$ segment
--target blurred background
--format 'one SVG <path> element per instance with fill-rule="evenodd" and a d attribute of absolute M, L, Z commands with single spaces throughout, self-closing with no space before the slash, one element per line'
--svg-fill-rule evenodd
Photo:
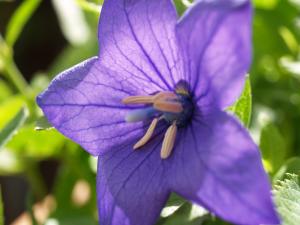
<path fill-rule="evenodd" d="M 0 225 L 2 225 L 2 210 L 5 220 L 4 225 L 35 225 L 39 224 L 54 225 L 83 225 L 98 224 L 97 218 L 95 179 L 97 162 L 77 145 L 65 138 L 54 129 L 51 129 L 43 117 L 35 102 L 35 98 L 49 83 L 54 76 L 65 69 L 91 56 L 97 55 L 98 50 L 97 39 L 97 27 L 102 1 L 70 0 L 0 0 L 0 187 L 2 199 L 0 203 Z M 300 168 L 300 28 L 300 0 L 254 0 L 255 10 L 253 25 L 254 57 L 253 64 L 250 72 L 251 94 L 250 85 L 246 86 L 244 99 L 246 103 L 246 125 L 250 119 L 251 101 L 252 96 L 252 113 L 249 128 L 254 139 L 261 149 L 265 168 L 274 184 L 287 177 L 286 173 L 299 174 Z M 162 214 L 158 224 L 170 225 L 227 224 L 204 210 L 188 203 L 174 194 Z M 190 3 L 186 0 L 174 0 L 180 15 Z M 300 224 L 294 220 L 286 220 L 286 224 Z"/>

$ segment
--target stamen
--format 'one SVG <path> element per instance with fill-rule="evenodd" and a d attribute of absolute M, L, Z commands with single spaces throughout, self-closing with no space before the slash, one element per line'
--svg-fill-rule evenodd
<path fill-rule="evenodd" d="M 167 159 L 170 155 L 173 149 L 175 142 L 176 138 L 177 130 L 176 122 L 174 122 L 168 129 L 166 133 L 164 138 L 161 150 L 161 158 L 163 159 Z"/>
<path fill-rule="evenodd" d="M 158 110 L 160 111 L 174 113 L 179 113 L 183 111 L 183 108 L 181 103 L 179 102 L 166 101 L 162 100 L 158 100 L 154 102 L 153 107 Z"/>
<path fill-rule="evenodd" d="M 166 99 L 173 100 L 174 100 L 178 98 L 176 94 L 172 92 L 160 92 L 155 95 L 154 96 L 154 101 L 156 101 L 160 99 L 163 100 L 168 100 Z"/>
<path fill-rule="evenodd" d="M 140 148 L 141 147 L 147 143 L 149 141 L 153 134 L 157 124 L 159 120 L 158 118 L 155 118 L 151 123 L 145 135 L 135 144 L 133 148 L 136 149 Z"/>
<path fill-rule="evenodd" d="M 125 104 L 149 104 L 153 103 L 154 99 L 154 96 L 130 96 L 125 98 L 121 101 Z"/>
<path fill-rule="evenodd" d="M 155 95 L 145 96 L 131 96 L 127 97 L 122 100 L 123 104 L 151 104 L 158 100 L 168 100 L 166 99 L 172 100 L 177 99 L 177 95 L 175 93 L 171 92 L 160 92 Z"/>

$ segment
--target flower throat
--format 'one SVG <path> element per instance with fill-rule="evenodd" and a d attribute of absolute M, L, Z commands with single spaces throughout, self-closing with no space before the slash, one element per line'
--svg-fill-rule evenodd
<path fill-rule="evenodd" d="M 175 92 L 159 92 L 153 95 L 145 96 L 131 96 L 123 99 L 122 102 L 125 104 L 144 104 L 145 108 L 133 110 L 126 116 L 125 120 L 128 122 L 135 122 L 148 120 L 154 118 L 145 134 L 133 147 L 133 149 L 138 149 L 145 145 L 151 138 L 159 121 L 163 120 L 167 122 L 169 126 L 165 134 L 161 150 L 161 158 L 164 159 L 168 158 L 173 150 L 176 139 L 176 136 L 178 128 L 186 126 L 192 118 L 193 113 L 194 109 L 193 101 L 189 91 L 188 85 L 183 81 L 179 81 L 175 88 Z"/>

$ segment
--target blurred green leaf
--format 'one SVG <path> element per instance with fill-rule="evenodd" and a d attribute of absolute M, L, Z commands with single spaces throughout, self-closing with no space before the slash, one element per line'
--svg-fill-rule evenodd
<path fill-rule="evenodd" d="M 288 27 L 282 26 L 281 26 L 279 30 L 279 33 L 284 41 L 286 45 L 289 49 L 290 51 L 295 53 L 296 55 L 299 51 L 299 45 L 296 36 Z"/>
<path fill-rule="evenodd" d="M 263 160 L 265 164 L 267 170 L 272 174 L 274 174 L 280 167 L 283 163 L 285 156 L 285 143 L 283 138 L 276 126 L 274 126 L 271 122 L 264 127 L 263 128 L 261 132 L 260 143 L 260 147 L 262 154 Z"/>
<path fill-rule="evenodd" d="M 5 101 L 1 102 L 0 107 L 1 116 L 0 117 L 0 129 L 1 129 L 6 125 L 7 121 L 12 120 L 14 115 L 20 110 L 25 103 L 25 102 L 22 97 L 23 96 L 17 95 L 16 96 L 12 96 L 6 99 Z"/>
<path fill-rule="evenodd" d="M 261 8 L 270 9 L 274 8 L 277 4 L 279 0 L 254 0 L 254 5 L 257 7 Z"/>
<path fill-rule="evenodd" d="M 102 8 L 101 5 L 95 4 L 95 3 L 84 0 L 76 0 L 76 2 L 80 7 L 88 12 L 94 13 L 98 16 L 100 15 L 101 9 Z"/>
<path fill-rule="evenodd" d="M 163 209 L 161 213 L 161 216 L 164 217 L 168 217 L 174 213 L 185 203 L 186 203 L 186 200 L 182 198 L 174 193 L 172 193 L 168 200 L 167 204 L 166 205 Z"/>
<path fill-rule="evenodd" d="M 1 33 L 0 34 L 0 72 L 3 72 L 5 68 L 6 60 L 9 56 L 10 58 L 11 53 L 11 49 L 8 47 L 6 43 L 3 39 Z"/>
<path fill-rule="evenodd" d="M 219 218 L 212 215 L 209 216 L 211 217 L 209 217 L 204 221 L 202 225 L 234 225 L 230 223 L 222 220 Z"/>
<path fill-rule="evenodd" d="M 278 182 L 275 186 L 275 192 L 274 190 L 275 198 L 275 203 L 276 201 L 278 211 L 283 221 L 282 225 L 299 225 L 300 223 L 300 190 L 298 176 L 294 174 L 290 174 L 288 179 L 286 179 L 283 181 L 278 181 Z"/>
<path fill-rule="evenodd" d="M 67 40 L 73 45 L 80 45 L 85 44 L 88 40 L 90 35 L 90 31 L 86 20 L 82 10 L 76 3 L 75 1 L 70 1 L 52 0 L 53 5 L 59 21 L 59 24 L 61 28 L 62 32 Z"/>
<path fill-rule="evenodd" d="M 53 64 L 50 68 L 48 73 L 52 76 L 54 76 L 66 69 L 71 67 L 80 62 L 90 57 L 94 56 L 98 54 L 98 47 L 97 38 L 95 37 L 91 37 L 91 40 L 83 46 L 75 47 L 70 45 L 65 48 L 56 59 Z"/>
<path fill-rule="evenodd" d="M 3 100 L 7 99 L 11 94 L 12 96 L 12 92 L 9 86 L 1 80 L 0 81 L 0 104 Z"/>
<path fill-rule="evenodd" d="M 54 129 L 49 130 L 46 132 L 36 132 L 34 124 L 30 124 L 20 129 L 17 135 L 15 135 L 7 145 L 7 148 L 13 152 L 18 155 L 22 155 L 24 157 L 33 157 L 37 160 L 57 155 L 63 151 L 63 147 L 66 141 L 65 137 Z"/>
<path fill-rule="evenodd" d="M 21 155 L 17 155 L 11 151 L 7 150 L 9 149 L 4 148 L 4 149 L 0 151 L 0 176 L 6 176 L 15 174 L 23 172 L 26 162 L 19 156 Z"/>
<path fill-rule="evenodd" d="M 48 130 L 53 128 L 53 127 L 49 122 L 45 116 L 41 116 L 43 117 L 38 118 L 36 122 L 35 129 L 37 131 Z"/>
<path fill-rule="evenodd" d="M 37 95 L 43 91 L 45 89 L 46 89 L 50 82 L 49 76 L 47 74 L 43 73 L 36 73 L 32 79 L 31 80 L 30 85 L 32 88 L 35 94 L 36 95 Z"/>
<path fill-rule="evenodd" d="M 25 121 L 28 116 L 28 112 L 26 108 L 24 106 L 14 117 L 2 130 L 0 133 L 0 148 L 1 148 L 11 139 L 13 135 L 15 135 L 19 128 L 23 125 Z"/>
<path fill-rule="evenodd" d="M 25 0 L 15 12 L 11 18 L 7 27 L 6 40 L 6 41 L 9 46 L 13 46 L 20 34 L 23 29 L 24 25 L 25 25 L 41 2 L 41 0 Z"/>
<path fill-rule="evenodd" d="M 170 216 L 166 218 L 159 221 L 157 225 L 183 225 L 181 224 L 188 225 L 201 225 L 209 216 L 206 211 L 202 208 L 196 205 L 193 205 L 187 202 L 183 205 L 174 213 Z"/>
<path fill-rule="evenodd" d="M 4 225 L 4 217 L 3 208 L 2 195 L 1 186 L 0 189 L 0 225 Z"/>
<path fill-rule="evenodd" d="M 285 176 L 288 172 L 288 174 L 293 174 L 300 175 L 300 157 L 294 157 L 292 158 L 291 158 L 285 162 L 274 176 L 273 179 L 274 181 L 278 180 L 282 180 L 286 178 Z"/>
<path fill-rule="evenodd" d="M 229 107 L 229 110 L 233 112 L 240 120 L 246 127 L 248 127 L 250 122 L 251 117 L 252 105 L 252 99 L 251 86 L 249 77 L 247 77 L 245 84 L 244 89 L 241 95 L 237 101 L 235 102 L 233 106 Z"/>
<path fill-rule="evenodd" d="M 184 5 L 182 0 L 174 0 L 175 5 L 178 13 L 180 15 L 182 15 L 186 9 L 186 6 Z"/>

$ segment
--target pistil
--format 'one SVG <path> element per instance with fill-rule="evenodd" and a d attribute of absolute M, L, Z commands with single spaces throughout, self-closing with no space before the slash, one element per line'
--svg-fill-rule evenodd
<path fill-rule="evenodd" d="M 150 118 L 154 118 L 151 123 L 145 134 L 133 147 L 133 149 L 138 149 L 147 144 L 153 135 L 159 121 L 163 119 L 170 124 L 165 134 L 161 150 L 160 155 L 162 159 L 167 159 L 171 154 L 175 144 L 178 126 L 182 126 L 188 120 L 191 113 L 186 110 L 192 108 L 190 105 L 191 103 L 188 96 L 187 91 L 182 88 L 179 93 L 169 92 L 160 92 L 154 95 L 146 96 L 132 96 L 124 98 L 122 101 L 125 104 L 142 104 L 146 105 L 145 108 L 139 109 L 135 109 L 128 114 L 125 118 L 127 122 L 134 122 L 146 120 Z"/>

